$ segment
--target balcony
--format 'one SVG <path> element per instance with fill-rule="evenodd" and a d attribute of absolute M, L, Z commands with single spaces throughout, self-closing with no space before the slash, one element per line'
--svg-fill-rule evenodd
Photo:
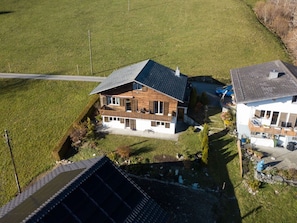
<path fill-rule="evenodd" d="M 293 136 L 297 136 L 297 128 L 289 127 L 285 127 L 271 126 L 261 125 L 261 123 L 255 119 L 251 119 L 253 120 L 250 120 L 248 125 L 251 132 L 258 132 L 265 133 L 273 135 L 278 135 Z"/>
<path fill-rule="evenodd" d="M 100 109 L 99 110 L 100 114 L 106 116 L 122 117 L 127 118 L 140 119 L 155 120 L 167 122 L 171 122 L 173 116 L 159 115 L 152 114 L 148 112 L 139 112 L 141 111 L 133 112 L 128 112 L 120 110 L 118 110 L 105 106 Z"/>

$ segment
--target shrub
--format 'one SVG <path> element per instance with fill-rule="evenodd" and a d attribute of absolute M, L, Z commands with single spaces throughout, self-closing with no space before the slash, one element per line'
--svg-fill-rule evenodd
<path fill-rule="evenodd" d="M 86 136 L 87 132 L 86 123 L 84 122 L 80 122 L 78 123 L 74 123 L 73 125 L 73 129 L 71 133 L 70 132 L 70 137 L 73 143 L 78 143 L 76 142 L 82 141 L 82 139 Z"/>
<path fill-rule="evenodd" d="M 257 191 L 260 187 L 261 186 L 261 182 L 255 179 L 252 179 L 247 182 L 249 187 L 250 187 L 253 192 Z"/>
<path fill-rule="evenodd" d="M 117 154 L 119 154 L 121 158 L 128 158 L 130 157 L 131 149 L 129 146 L 121 146 L 116 149 Z"/>

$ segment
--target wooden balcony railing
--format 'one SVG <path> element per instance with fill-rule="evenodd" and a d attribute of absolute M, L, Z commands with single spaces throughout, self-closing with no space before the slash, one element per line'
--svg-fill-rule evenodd
<path fill-rule="evenodd" d="M 129 112 L 114 110 L 99 109 L 101 115 L 108 116 L 122 117 L 129 118 L 142 119 L 153 120 L 162 121 L 171 122 L 173 116 L 158 115 L 152 114 L 148 114 L 140 112 Z"/>
<path fill-rule="evenodd" d="M 297 131 L 296 127 L 295 129 L 291 127 L 282 127 L 268 126 L 255 124 L 250 120 L 248 125 L 251 132 L 258 132 L 265 133 L 273 135 L 280 135 L 293 136 L 297 136 Z"/>

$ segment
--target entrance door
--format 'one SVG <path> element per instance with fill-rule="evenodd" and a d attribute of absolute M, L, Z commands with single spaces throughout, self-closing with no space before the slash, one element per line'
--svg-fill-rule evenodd
<path fill-rule="evenodd" d="M 182 108 L 178 108 L 178 118 L 177 116 L 178 120 L 182 120 L 183 122 L 184 118 L 184 109 Z"/>
<path fill-rule="evenodd" d="M 135 130 L 136 130 L 136 120 L 135 119 L 131 119 L 130 122 L 130 129 Z"/>
<path fill-rule="evenodd" d="M 125 128 L 129 128 L 130 126 L 130 120 L 129 119 L 125 119 Z"/>

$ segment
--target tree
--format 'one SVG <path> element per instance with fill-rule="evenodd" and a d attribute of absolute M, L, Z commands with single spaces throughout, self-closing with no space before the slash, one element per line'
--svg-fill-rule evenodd
<path fill-rule="evenodd" d="M 200 143 L 201 141 L 202 158 L 202 162 L 207 165 L 208 163 L 208 156 L 209 144 L 208 146 L 209 141 L 208 136 L 209 130 L 209 126 L 206 124 L 204 124 L 203 127 L 203 129 L 200 134 L 201 134 L 200 139 L 201 139 Z"/>
<path fill-rule="evenodd" d="M 192 108 L 194 108 L 196 106 L 197 102 L 197 92 L 195 88 L 192 88 L 191 94 L 190 97 L 189 107 Z"/>

